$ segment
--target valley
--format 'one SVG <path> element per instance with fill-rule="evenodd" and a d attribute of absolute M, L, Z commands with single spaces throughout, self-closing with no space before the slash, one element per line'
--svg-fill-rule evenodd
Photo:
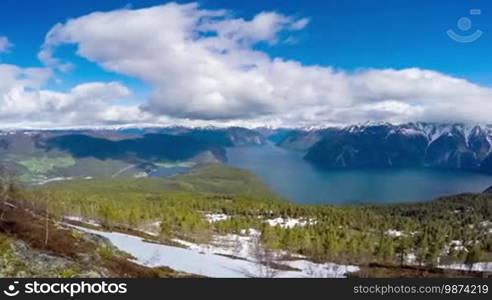
<path fill-rule="evenodd" d="M 86 179 L 130 178 L 137 177 L 164 177 L 189 172 L 194 167 L 210 163 L 223 163 L 252 171 L 269 185 L 274 191 L 287 200 L 305 204 L 386 203 L 430 200 L 437 197 L 462 193 L 474 193 L 483 191 L 492 184 L 492 176 L 487 167 L 492 138 L 490 128 L 482 125 L 468 126 L 457 124 L 412 123 L 397 125 L 386 123 L 367 123 L 369 124 L 313 129 L 258 128 L 250 129 L 235 127 L 226 128 L 208 127 L 200 128 L 168 127 L 53 130 L 28 130 L 4 131 L 0 136 L 0 161 L 18 174 L 21 181 L 29 185 L 37 185 L 55 181 Z"/>
<path fill-rule="evenodd" d="M 159 280 L 144 281 L 142 287 L 114 278 L 346 278 L 343 285 L 319 281 L 320 293 L 374 296 L 488 294 L 489 282 L 430 281 L 410 280 L 401 285 L 390 280 L 367 284 L 354 278 L 492 278 L 492 105 L 491 60 L 486 59 L 492 47 L 487 12 L 492 11 L 490 0 L 471 6 L 463 0 L 444 5 L 438 1 L 262 1 L 173 1 L 165 0 L 57 1 L 11 0 L 2 2 L 0 45 L 0 278 L 13 278 L 0 292 L 8 296 L 43 294 L 47 296 L 139 298 L 147 294 L 166 296 L 174 288 L 179 296 L 198 291 L 204 296 L 229 295 L 206 279 L 182 287 Z M 266 290 L 278 298 L 284 293 L 301 299 L 316 289 L 268 282 L 266 288 L 233 288 L 257 294 Z M 69 283 L 59 279 L 42 282 L 44 278 L 74 278 Z M 99 283 L 85 278 L 100 278 Z"/>
<path fill-rule="evenodd" d="M 226 160 L 224 148 L 239 145 L 264 144 L 264 137 L 254 131 L 238 128 L 205 130 L 194 130 L 178 127 L 172 128 L 156 128 L 113 130 L 26 130 L 5 131 L 0 133 L 0 162 L 19 175 L 22 182 L 31 185 L 41 184 L 55 180 L 68 180 L 86 178 L 105 178 L 146 176 L 159 170 L 165 170 L 171 167 L 188 168 L 201 164 L 222 162 Z"/>
<path fill-rule="evenodd" d="M 374 168 L 352 169 L 331 169 L 321 168 L 303 159 L 304 153 L 270 145 L 259 147 L 236 147 L 227 149 L 228 165 L 248 170 L 257 175 L 277 193 L 287 200 L 300 204 L 339 204 L 362 203 L 398 203 L 416 201 L 428 201 L 441 196 L 446 196 L 463 193 L 473 193 L 482 192 L 492 184 L 492 175 L 485 173 L 429 168 Z"/>
<path fill-rule="evenodd" d="M 392 276 L 402 267 L 408 276 L 425 273 L 429 276 L 483 276 L 490 271 L 485 263 L 491 260 L 492 251 L 491 196 L 487 194 L 467 194 L 411 204 L 371 205 L 364 204 L 343 206 L 294 204 L 281 199 L 251 173 L 221 165 L 207 165 L 188 173 L 166 178 L 140 178 L 54 182 L 36 188 L 15 190 L 15 205 L 30 207 L 41 215 L 48 212 L 53 222 L 81 226 L 91 230 L 102 231 L 101 235 L 113 240 L 122 250 L 140 258 L 140 263 L 147 267 L 155 267 L 166 252 L 145 250 L 146 244 L 118 244 L 119 237 L 132 240 L 136 236 L 155 243 L 192 250 L 195 255 L 209 251 L 209 255 L 223 255 L 245 260 L 246 269 L 281 276 L 283 270 L 306 268 L 293 274 L 303 276 L 314 275 L 309 269 L 325 270 L 325 275 L 336 276 L 326 270 L 354 266 L 342 276 Z M 178 271 L 189 273 L 191 269 L 174 265 Z M 132 236 L 114 236 L 111 231 Z M 465 269 L 452 271 L 459 265 L 463 265 Z M 247 276 L 260 276 L 255 273 Z"/>
<path fill-rule="evenodd" d="M 46 255 L 55 260 L 68 257 L 61 249 L 74 242 L 61 240 L 59 245 L 50 243 L 50 235 L 76 236 L 83 241 L 99 235 L 108 246 L 93 246 L 95 261 L 105 257 L 100 252 L 105 247 L 113 247 L 108 255 L 117 257 L 118 264 L 136 271 L 128 271 L 130 277 L 179 276 L 249 277 L 369 277 L 419 276 L 428 277 L 473 277 L 490 276 L 492 256 L 492 195 L 484 192 L 492 183 L 491 177 L 485 173 L 425 166 L 400 168 L 327 169 L 310 161 L 308 156 L 323 140 L 313 144 L 308 150 L 290 149 L 285 143 L 299 132 L 281 130 L 160 128 L 155 129 L 72 132 L 13 132 L 2 135 L 2 203 L 0 223 L 0 235 L 9 254 L 0 259 L 9 268 L 25 255 Z M 83 269 L 78 254 L 56 264 L 57 268 L 38 274 L 40 266 L 28 265 L 10 272 L 14 276 L 25 274 L 44 276 L 121 276 L 111 264 L 101 268 L 90 265 Z M 19 228 L 24 220 L 16 220 L 19 211 L 28 211 L 37 230 Z M 34 237 L 23 234 L 25 230 L 39 233 Z M 182 262 L 176 264 L 176 256 L 184 257 Z M 43 219 L 52 225 L 43 227 Z M 190 261 L 201 261 L 196 264 L 185 264 Z"/>

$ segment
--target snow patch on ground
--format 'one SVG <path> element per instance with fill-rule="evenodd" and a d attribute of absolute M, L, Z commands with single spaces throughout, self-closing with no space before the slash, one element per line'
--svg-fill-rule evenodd
<path fill-rule="evenodd" d="M 63 181 L 67 181 L 75 179 L 72 177 L 53 177 L 55 178 L 51 178 L 40 180 L 36 183 L 39 185 L 43 185 L 52 182 Z"/>
<path fill-rule="evenodd" d="M 332 263 L 317 264 L 306 260 L 296 260 L 294 261 L 281 261 L 281 263 L 285 264 L 293 268 L 300 269 L 304 273 L 308 275 L 307 277 L 320 278 L 328 277 L 335 278 L 345 278 L 347 273 L 357 272 L 360 268 L 356 266 L 346 265 L 340 265 Z"/>
<path fill-rule="evenodd" d="M 404 260 L 406 264 L 412 265 L 416 264 L 417 258 L 416 254 L 414 253 L 408 253 L 408 254 L 404 256 Z"/>
<path fill-rule="evenodd" d="M 106 232 L 69 225 L 72 228 L 82 231 L 102 236 L 110 240 L 117 248 L 130 254 L 135 257 L 135 262 L 151 267 L 162 266 L 167 266 L 175 270 L 211 277 L 229 277 L 236 278 L 261 276 L 264 272 L 264 266 L 252 261 L 225 256 L 235 253 L 249 257 L 245 252 L 250 252 L 250 239 L 254 239 L 254 231 L 252 236 L 244 236 L 228 235 L 217 238 L 217 242 L 238 241 L 241 246 L 241 250 L 234 252 L 227 252 L 226 247 L 213 246 L 207 247 L 184 241 L 178 241 L 189 248 L 183 248 L 147 242 L 141 238 L 131 235 L 113 232 Z M 295 260 L 291 261 L 282 261 L 278 262 L 299 270 L 279 271 L 270 272 L 277 277 L 345 277 L 346 272 L 354 272 L 360 269 L 356 266 L 347 266 L 330 263 L 318 264 L 304 260 Z M 218 255 L 216 251 L 222 251 L 222 255 Z"/>
<path fill-rule="evenodd" d="M 260 235 L 259 231 L 252 229 L 247 230 L 243 230 L 240 235 L 236 234 L 216 235 L 213 236 L 209 244 L 198 244 L 178 239 L 173 239 L 173 241 L 183 245 L 190 249 L 196 250 L 201 253 L 205 253 L 218 254 L 232 256 L 247 260 L 254 261 L 254 252 L 255 244 Z"/>
<path fill-rule="evenodd" d="M 271 226 L 279 226 L 283 228 L 293 228 L 297 226 L 303 227 L 303 226 L 316 224 L 316 221 L 313 219 L 303 219 L 289 218 L 291 217 L 286 218 L 278 217 L 279 218 L 271 219 L 267 219 L 266 222 Z"/>
<path fill-rule="evenodd" d="M 148 174 L 144 172 L 139 172 L 133 175 L 135 176 L 132 177 L 137 178 L 143 178 L 148 177 Z"/>
<path fill-rule="evenodd" d="M 316 220 L 312 219 L 298 218 L 293 218 L 289 217 L 285 218 L 281 217 L 270 219 L 265 219 L 265 222 L 271 226 L 279 226 L 283 228 L 293 228 L 297 226 L 303 226 L 312 225 L 316 224 Z M 203 215 L 209 223 L 213 223 L 227 220 L 231 218 L 231 216 L 221 213 L 207 213 Z M 260 215 L 258 218 L 262 218 Z"/>
<path fill-rule="evenodd" d="M 395 237 L 399 237 L 403 235 L 404 235 L 402 231 L 397 230 L 393 229 L 390 229 L 386 231 L 386 234 L 389 236 Z"/>
<path fill-rule="evenodd" d="M 477 271 L 482 272 L 492 272 L 492 262 L 477 262 L 479 263 L 474 263 L 470 268 L 470 265 L 464 264 L 458 264 L 440 265 L 437 267 L 444 269 L 465 270 Z"/>
<path fill-rule="evenodd" d="M 449 248 L 454 250 L 457 251 L 461 251 L 468 252 L 467 248 L 463 245 L 462 241 L 458 240 L 452 240 L 449 245 Z"/>
<path fill-rule="evenodd" d="M 76 177 L 78 178 L 72 177 L 56 177 L 48 178 L 44 177 L 42 178 L 37 180 L 36 184 L 39 185 L 44 185 L 48 183 L 62 181 L 69 181 L 77 179 L 79 179 L 90 180 L 94 178 L 90 176 L 87 176 L 83 177 Z"/>
<path fill-rule="evenodd" d="M 227 220 L 231 217 L 227 215 L 222 213 L 207 213 L 209 214 L 205 214 L 205 217 L 208 222 L 213 223 L 221 221 L 223 221 Z"/>
<path fill-rule="evenodd" d="M 486 227 L 492 226 L 492 222 L 490 221 L 482 221 L 480 224 L 481 226 Z"/>
<path fill-rule="evenodd" d="M 162 222 L 158 221 L 145 225 L 140 227 L 138 230 L 146 234 L 157 237 L 160 234 L 161 230 L 161 226 Z"/>
<path fill-rule="evenodd" d="M 93 226 L 99 227 L 101 226 L 100 223 L 95 220 L 90 219 L 78 216 L 64 216 L 63 218 L 66 220 L 71 221 L 78 222 Z"/>
<path fill-rule="evenodd" d="M 487 230 L 487 234 L 492 234 L 492 222 L 490 221 L 483 221 L 480 223 L 480 227 L 481 226 Z"/>

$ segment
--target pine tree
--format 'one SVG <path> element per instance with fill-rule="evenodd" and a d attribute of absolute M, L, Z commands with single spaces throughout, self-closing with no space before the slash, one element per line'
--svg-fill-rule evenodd
<path fill-rule="evenodd" d="M 470 270 L 473 268 L 473 264 L 479 262 L 482 258 L 483 254 L 482 251 L 478 245 L 474 245 L 469 251 L 467 255 L 465 260 L 465 264 L 469 265 Z"/>
<path fill-rule="evenodd" d="M 397 245 L 396 250 L 398 257 L 400 261 L 400 265 L 403 266 L 405 262 L 405 260 L 412 251 L 413 249 L 413 240 L 411 236 L 407 233 L 405 233 L 399 238 L 399 242 Z"/>

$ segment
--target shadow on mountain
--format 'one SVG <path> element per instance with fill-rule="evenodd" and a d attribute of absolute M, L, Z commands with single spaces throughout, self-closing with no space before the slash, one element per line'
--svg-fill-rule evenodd
<path fill-rule="evenodd" d="M 77 158 L 84 158 L 93 157 L 101 160 L 114 159 L 122 160 L 132 162 L 143 161 L 160 161 L 165 160 L 178 161 L 191 159 L 201 153 L 208 151 L 212 153 L 218 160 L 225 160 L 225 150 L 218 146 L 189 137 L 163 134 L 148 134 L 138 138 L 115 141 L 83 135 L 66 135 L 54 137 L 37 146 L 48 151 L 56 149 L 69 152 L 73 156 Z"/>

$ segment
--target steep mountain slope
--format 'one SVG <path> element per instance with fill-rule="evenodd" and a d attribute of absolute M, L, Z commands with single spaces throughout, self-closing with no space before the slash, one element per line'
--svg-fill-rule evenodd
<path fill-rule="evenodd" d="M 327 168 L 419 167 L 431 167 L 447 169 L 488 172 L 492 172 L 492 126 L 467 126 L 460 124 L 447 125 L 423 123 L 410 123 L 401 125 L 382 124 L 362 125 L 356 125 L 338 129 L 331 129 L 329 136 L 311 132 L 303 133 L 301 138 L 297 138 L 296 142 L 313 135 L 321 136 L 320 140 L 309 149 L 305 158 L 316 165 Z"/>
<path fill-rule="evenodd" d="M 492 186 L 490 186 L 490 187 L 486 189 L 483 193 L 492 194 Z"/>
<path fill-rule="evenodd" d="M 322 132 L 318 130 L 312 131 L 294 130 L 285 134 L 282 138 L 278 140 L 276 144 L 281 147 L 288 149 L 295 150 L 307 150 L 313 146 L 320 141 L 323 137 Z"/>
<path fill-rule="evenodd" d="M 257 145 L 264 145 L 266 141 L 265 137 L 257 131 L 239 127 L 219 128 L 215 128 L 203 128 L 187 129 L 180 133 L 180 135 L 190 137 L 224 147 L 246 146 Z"/>

